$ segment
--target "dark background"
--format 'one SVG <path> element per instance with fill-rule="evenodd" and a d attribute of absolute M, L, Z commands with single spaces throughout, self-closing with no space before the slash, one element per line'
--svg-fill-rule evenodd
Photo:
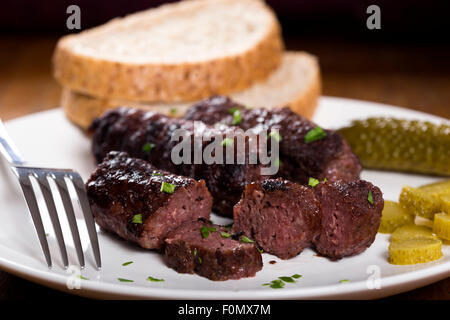
<path fill-rule="evenodd" d="M 319 58 L 323 83 L 323 94 L 387 103 L 434 114 L 450 119 L 450 1 L 400 0 L 363 1 L 353 0 L 272 0 L 267 1 L 275 10 L 281 22 L 287 50 L 306 50 Z M 58 107 L 60 88 L 51 76 L 51 56 L 56 42 L 61 35 L 72 32 L 66 29 L 66 8 L 73 3 L 81 7 L 81 28 L 85 29 L 105 22 L 112 18 L 158 5 L 166 1 L 134 0 L 119 0 L 115 1 L 99 0 L 43 0 L 2 0 L 0 4 L 0 117 L 5 120 L 31 113 Z M 22 298 L 51 300 L 70 296 L 34 284 L 0 271 L 0 299 Z M 397 296 L 390 299 L 450 299 L 450 278 L 435 284 Z M 367 30 L 366 25 L 366 7 L 376 3 L 381 9 L 381 30 Z"/>

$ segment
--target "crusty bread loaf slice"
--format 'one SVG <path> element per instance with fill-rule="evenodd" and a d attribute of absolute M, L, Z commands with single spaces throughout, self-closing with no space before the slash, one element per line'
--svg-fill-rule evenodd
<path fill-rule="evenodd" d="M 236 101 L 250 107 L 275 107 L 288 106 L 296 112 L 307 117 L 311 118 L 315 110 L 321 87 L 319 66 L 316 57 L 304 52 L 288 52 L 283 55 L 281 66 L 264 82 L 255 84 L 246 90 L 229 95 Z M 86 129 L 91 124 L 93 119 L 107 110 L 120 106 L 136 107 L 147 110 L 153 110 L 174 116 L 182 116 L 193 102 L 173 103 L 155 103 L 135 102 L 113 99 L 102 99 L 74 92 L 64 87 L 61 104 L 69 118 L 76 124 Z"/>
<path fill-rule="evenodd" d="M 227 94 L 245 89 L 254 83 L 266 79 L 279 65 L 282 57 L 283 47 L 279 23 L 273 11 L 261 0 L 189 0 L 166 5 L 113 20 L 101 26 L 77 34 L 65 36 L 58 41 L 53 58 L 55 78 L 64 86 L 81 93 L 111 99 L 126 99 L 132 101 L 162 101 L 169 102 L 198 100 L 214 94 Z"/>

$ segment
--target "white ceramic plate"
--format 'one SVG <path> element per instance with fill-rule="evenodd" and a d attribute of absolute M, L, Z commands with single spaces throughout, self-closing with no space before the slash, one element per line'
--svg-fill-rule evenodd
<path fill-rule="evenodd" d="M 284 261 L 268 254 L 263 254 L 264 267 L 255 277 L 246 279 L 214 282 L 195 275 L 180 274 L 166 267 L 157 253 L 144 250 L 99 231 L 99 237 L 103 263 L 102 271 L 97 271 L 94 267 L 93 258 L 80 213 L 77 211 L 88 266 L 80 273 L 90 280 L 80 280 L 75 274 L 79 271 L 72 266 L 68 272 L 62 268 L 57 245 L 48 217 L 43 215 L 54 262 L 52 270 L 47 268 L 29 215 L 16 180 L 3 161 L 0 168 L 0 268 L 17 275 L 44 285 L 77 294 L 91 297 L 211 299 L 355 298 L 360 299 L 386 296 L 414 289 L 450 276 L 450 246 L 443 246 L 444 257 L 438 261 L 426 264 L 409 266 L 393 266 L 386 261 L 389 236 L 378 234 L 375 243 L 362 254 L 335 262 L 316 256 L 310 249 L 295 258 Z M 29 163 L 49 167 L 65 167 L 77 169 L 86 179 L 94 168 L 94 161 L 90 151 L 90 139 L 66 119 L 62 111 L 53 110 L 9 121 L 6 126 L 13 139 Z M 344 99 L 323 97 L 314 120 L 324 127 L 335 128 L 348 124 L 351 119 L 373 116 L 393 116 L 443 122 L 447 120 L 425 114 L 380 104 Z M 403 185 L 417 186 L 435 181 L 439 178 L 417 175 L 365 170 L 361 176 L 383 189 L 385 199 L 396 200 Z M 288 284 L 282 289 L 274 289 L 261 285 L 281 276 L 289 276 L 300 273 L 303 277 L 294 284 Z M 70 237 L 66 237 L 70 262 L 76 266 L 77 258 Z M 163 278 L 165 282 L 150 282 L 146 280 L 148 276 Z M 132 279 L 132 283 L 119 282 L 118 278 Z M 64 215 L 60 215 L 64 223 L 64 227 L 68 233 Z M 134 261 L 129 266 L 121 266 L 126 261 Z M 380 289 L 371 288 L 378 283 L 378 278 Z M 269 264 L 272 259 L 277 264 Z M 348 283 L 340 283 L 347 278 Z M 80 289 L 68 289 L 74 286 Z"/>

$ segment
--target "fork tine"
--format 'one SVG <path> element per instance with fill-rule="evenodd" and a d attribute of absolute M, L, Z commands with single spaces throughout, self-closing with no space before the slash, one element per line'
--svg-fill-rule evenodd
<path fill-rule="evenodd" d="M 55 179 L 59 192 L 60 193 L 65 210 L 72 235 L 77 254 L 78 258 L 81 268 L 85 268 L 85 263 L 83 251 L 82 247 L 78 228 L 71 199 L 66 182 L 64 179 L 65 175 L 59 173 L 55 175 Z"/>
<path fill-rule="evenodd" d="M 89 236 L 95 259 L 97 268 L 101 269 L 101 259 L 98 239 L 95 224 L 89 202 L 88 200 L 84 183 L 80 175 L 76 172 L 69 173 L 69 175 L 75 187 L 80 203 L 84 216 Z"/>
<path fill-rule="evenodd" d="M 22 189 L 30 213 L 41 245 L 48 267 L 50 268 L 52 267 L 52 263 L 49 249 L 47 239 L 43 225 L 34 191 L 29 178 L 27 171 L 18 168 L 14 168 L 18 176 L 20 185 Z"/>
<path fill-rule="evenodd" d="M 40 170 L 35 172 L 36 176 L 44 198 L 55 233 L 56 238 L 58 243 L 64 267 L 67 268 L 69 264 L 68 259 L 64 238 L 62 232 L 61 227 L 56 208 L 54 200 L 47 177 L 47 172 Z"/>

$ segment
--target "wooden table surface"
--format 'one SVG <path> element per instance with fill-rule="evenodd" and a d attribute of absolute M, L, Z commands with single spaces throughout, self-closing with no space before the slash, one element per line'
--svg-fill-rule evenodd
<path fill-rule="evenodd" d="M 324 95 L 345 97 L 386 103 L 430 113 L 450 119 L 450 48 L 442 45 L 431 44 L 419 46 L 408 44 L 367 43 L 317 38 L 290 38 L 286 41 L 288 49 L 305 50 L 318 56 L 322 70 Z M 4 121 L 28 114 L 58 107 L 60 88 L 51 75 L 51 57 L 57 37 L 53 36 L 7 36 L 1 35 L 0 41 L 0 116 Z M 0 299 L 19 298 L 76 298 L 29 282 L 0 271 Z M 435 284 L 389 298 L 394 299 L 450 299 L 450 277 Z"/>

